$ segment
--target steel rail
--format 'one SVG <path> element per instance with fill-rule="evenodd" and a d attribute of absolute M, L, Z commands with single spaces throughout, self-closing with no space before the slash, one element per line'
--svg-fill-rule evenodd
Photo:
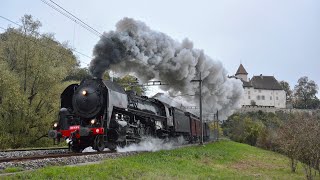
<path fill-rule="evenodd" d="M 7 162 L 18 162 L 32 160 L 44 159 L 51 158 L 71 157 L 74 156 L 83 156 L 90 155 L 101 154 L 114 153 L 117 151 L 105 151 L 101 152 L 92 152 L 78 153 L 74 153 L 56 154 L 49 154 L 45 155 L 31 156 L 20 157 L 6 158 L 0 159 L 0 163 Z"/>

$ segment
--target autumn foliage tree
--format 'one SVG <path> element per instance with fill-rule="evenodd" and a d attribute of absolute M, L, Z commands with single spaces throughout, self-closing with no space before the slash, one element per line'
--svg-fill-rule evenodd
<path fill-rule="evenodd" d="M 320 106 L 319 100 L 316 96 L 316 95 L 318 92 L 318 86 L 313 80 L 309 80 L 309 78 L 305 76 L 299 79 L 297 84 L 294 89 L 294 96 L 295 100 L 294 104 L 296 108 L 308 109 L 314 109 Z"/>
<path fill-rule="evenodd" d="M 237 113 L 229 117 L 228 120 L 223 123 L 222 127 L 225 135 L 226 135 L 235 141 L 252 145 L 282 153 L 288 156 L 290 160 L 291 171 L 295 173 L 298 163 L 301 163 L 307 179 L 313 179 L 316 175 L 320 176 L 320 110 L 316 111 L 312 111 L 301 113 L 287 113 L 283 112 L 267 113 L 261 111 L 244 113 Z"/>
<path fill-rule="evenodd" d="M 293 93 L 288 82 L 284 81 L 281 81 L 279 82 L 281 86 L 286 93 L 286 100 L 287 102 L 291 102 L 292 100 Z"/>
<path fill-rule="evenodd" d="M 314 112 L 312 113 L 296 113 L 293 118 L 289 120 L 279 128 L 278 133 L 278 143 L 281 149 L 291 160 L 291 170 L 295 173 L 297 163 L 298 161 L 302 162 L 302 165 L 305 171 L 307 179 L 313 179 L 315 174 L 314 171 L 318 171 L 318 175 L 320 172 L 320 142 L 319 138 L 320 134 L 320 112 Z"/>

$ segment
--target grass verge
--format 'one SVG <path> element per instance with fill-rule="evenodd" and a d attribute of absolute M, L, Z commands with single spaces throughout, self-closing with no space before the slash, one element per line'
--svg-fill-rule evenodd
<path fill-rule="evenodd" d="M 247 145 L 229 141 L 222 141 L 202 146 L 187 147 L 179 149 L 162 151 L 151 153 L 145 153 L 134 156 L 115 159 L 110 159 L 106 160 L 100 164 L 70 167 L 48 167 L 31 172 L 23 173 L 7 177 L 15 179 L 258 179 L 301 179 L 305 177 L 302 170 L 295 173 L 290 173 L 289 161 L 286 157 L 276 153 L 264 150 Z"/>

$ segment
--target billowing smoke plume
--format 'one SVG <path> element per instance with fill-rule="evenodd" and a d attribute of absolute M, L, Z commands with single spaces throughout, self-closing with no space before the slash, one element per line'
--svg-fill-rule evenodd
<path fill-rule="evenodd" d="M 232 79 L 228 79 L 226 70 L 223 67 L 221 62 L 214 60 L 209 57 L 201 50 L 193 48 L 193 43 L 186 38 L 181 44 L 163 33 L 152 30 L 142 22 L 129 18 L 125 18 L 117 23 L 115 31 L 111 31 L 103 35 L 95 47 L 93 52 L 94 58 L 90 64 L 90 71 L 94 77 L 102 77 L 105 70 L 109 69 L 122 74 L 133 73 L 143 82 L 153 79 L 161 80 L 169 84 L 168 86 L 161 86 L 162 89 L 169 92 L 172 96 L 183 94 L 196 95 L 194 96 L 184 96 L 188 101 L 198 105 L 199 89 L 199 83 L 190 81 L 195 79 L 199 79 L 200 71 L 203 82 L 202 90 L 203 100 L 203 111 L 211 113 L 219 110 L 219 114 L 222 118 L 232 114 L 234 109 L 239 108 L 239 102 L 243 93 L 242 84 L 240 80 Z"/>

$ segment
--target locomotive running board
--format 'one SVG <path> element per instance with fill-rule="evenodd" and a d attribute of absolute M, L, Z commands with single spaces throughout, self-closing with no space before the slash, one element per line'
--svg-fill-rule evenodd
<path fill-rule="evenodd" d="M 134 114 L 132 115 L 136 115 L 146 117 L 152 117 L 159 121 L 165 121 L 166 119 L 166 117 L 164 116 L 160 116 L 146 112 L 133 109 L 129 108 L 126 110 L 125 110 L 121 108 L 114 107 L 115 110 L 125 113 L 129 113 L 127 112 Z"/>

